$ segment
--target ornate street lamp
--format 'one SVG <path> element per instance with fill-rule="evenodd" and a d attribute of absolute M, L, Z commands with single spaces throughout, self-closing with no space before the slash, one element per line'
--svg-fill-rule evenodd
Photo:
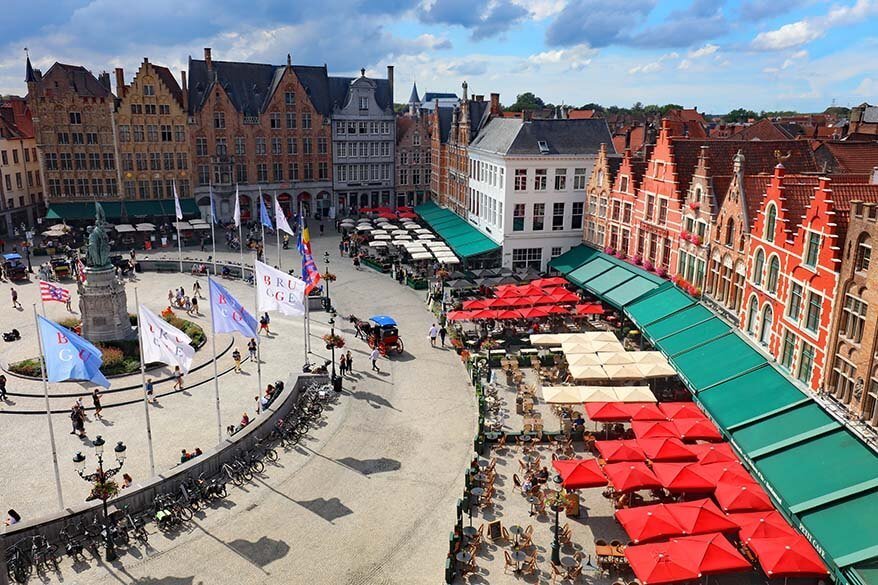
<path fill-rule="evenodd" d="M 555 514 L 554 538 L 552 544 L 551 562 L 556 565 L 560 565 L 560 550 L 559 527 L 559 514 L 561 510 L 565 509 L 567 502 L 566 492 L 561 485 L 562 480 L 560 475 L 556 475 L 554 481 L 559 487 L 548 497 L 547 502 Z"/>
<path fill-rule="evenodd" d="M 331 274 L 329 271 L 330 259 L 330 255 L 328 251 L 324 251 L 324 257 L 325 271 L 324 280 L 326 284 L 326 293 L 325 304 L 324 308 L 328 311 L 332 311 L 332 307 L 330 294 L 330 290 Z"/>
<path fill-rule="evenodd" d="M 92 492 L 103 504 L 105 546 L 106 548 L 106 561 L 111 562 L 117 559 L 109 519 L 107 502 L 115 493 L 108 484 L 108 480 L 119 472 L 123 466 L 127 448 L 120 440 L 114 448 L 115 457 L 118 467 L 104 469 L 104 461 L 103 457 L 105 442 L 99 434 L 93 442 L 94 449 L 98 464 L 98 468 L 95 473 L 85 474 L 86 458 L 81 452 L 77 452 L 73 459 L 74 467 L 80 477 L 94 486 Z"/>
<path fill-rule="evenodd" d="M 331 359 L 332 363 L 331 370 L 331 382 L 333 389 L 337 392 L 341 392 L 341 378 L 336 375 L 335 352 L 336 346 L 334 341 L 335 336 L 334 332 L 335 318 L 337 314 L 334 309 L 330 308 L 330 315 L 329 324 L 331 329 L 330 334 L 330 338 L 333 342 L 329 344 L 331 351 Z"/>

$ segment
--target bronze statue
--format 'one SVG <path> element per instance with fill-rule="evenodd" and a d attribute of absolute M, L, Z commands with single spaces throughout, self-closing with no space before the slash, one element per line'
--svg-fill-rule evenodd
<path fill-rule="evenodd" d="M 88 238 L 88 243 L 85 266 L 92 268 L 101 268 L 110 266 L 109 257 L 109 241 L 104 227 L 106 223 L 104 211 L 100 203 L 95 202 L 96 212 L 95 224 L 91 229 Z"/>

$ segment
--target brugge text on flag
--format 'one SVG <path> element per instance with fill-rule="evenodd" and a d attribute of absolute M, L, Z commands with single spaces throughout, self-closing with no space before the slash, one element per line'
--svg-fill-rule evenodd
<path fill-rule="evenodd" d="M 60 325 L 38 315 L 39 333 L 43 348 L 48 382 L 58 382 L 70 380 L 87 380 L 104 387 L 110 388 L 109 382 L 100 370 L 102 363 L 102 355 L 99 349 L 86 340 Z"/>
<path fill-rule="evenodd" d="M 223 286 L 216 282 L 212 278 L 208 278 L 212 320 L 215 333 L 230 333 L 239 332 L 248 337 L 257 337 L 257 321 L 243 307 Z"/>
<path fill-rule="evenodd" d="M 299 316 L 304 315 L 305 311 L 304 301 L 305 297 L 306 283 L 296 277 L 274 268 L 260 261 L 256 261 L 257 307 L 257 312 L 270 311 L 278 311 L 285 316 Z"/>
<path fill-rule="evenodd" d="M 53 301 L 66 303 L 70 296 L 70 291 L 45 281 L 41 280 L 39 281 L 42 301 Z"/>
<path fill-rule="evenodd" d="M 141 304 L 138 309 L 138 326 L 141 330 L 141 342 L 143 346 L 143 356 L 145 363 L 159 362 L 169 365 L 179 366 L 184 373 L 188 373 L 196 350 L 190 345 L 191 339 L 185 334 L 160 317 L 154 314 Z"/>

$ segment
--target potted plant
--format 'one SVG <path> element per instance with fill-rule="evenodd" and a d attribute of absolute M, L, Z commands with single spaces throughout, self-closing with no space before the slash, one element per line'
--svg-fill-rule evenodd
<path fill-rule="evenodd" d="M 634 264 L 639 266 L 640 265 L 643 263 L 643 258 L 639 255 L 635 255 L 633 259 Z"/>
<path fill-rule="evenodd" d="M 607 246 L 604 250 L 605 253 L 609 255 L 613 255 L 615 253 L 615 249 L 611 247 Z"/>
<path fill-rule="evenodd" d="M 468 362 L 471 357 L 471 352 L 470 354 L 469 350 L 464 349 L 459 352 L 459 354 L 461 359 L 464 363 Z"/>
<path fill-rule="evenodd" d="M 651 261 L 647 260 L 645 261 L 644 262 L 643 267 L 648 271 L 652 271 L 654 270 L 654 266 Z"/>
<path fill-rule="evenodd" d="M 701 203 L 697 201 L 693 201 L 689 203 L 690 210 L 697 211 L 700 209 Z"/>
<path fill-rule="evenodd" d="M 662 267 L 661 267 L 656 270 L 657 275 L 663 278 L 667 277 L 668 274 L 666 269 Z"/>
<path fill-rule="evenodd" d="M 693 234 L 692 237 L 691 241 L 695 244 L 700 246 L 703 242 L 703 237 L 697 234 Z"/>
<path fill-rule="evenodd" d="M 620 259 L 624 259 L 625 257 L 625 253 L 621 249 L 616 251 L 615 256 Z"/>
<path fill-rule="evenodd" d="M 466 350 L 464 350 L 464 344 L 462 340 L 458 338 L 452 338 L 450 341 L 451 345 L 457 352 L 457 353 L 462 355 L 462 352 Z"/>
<path fill-rule="evenodd" d="M 330 273 L 327 269 L 322 276 L 322 277 L 325 281 L 331 283 L 337 281 L 337 277 L 334 273 Z"/>
<path fill-rule="evenodd" d="M 340 336 L 336 334 L 325 334 L 322 338 L 324 341 L 328 350 L 334 347 L 338 349 L 345 347 L 345 340 Z"/>

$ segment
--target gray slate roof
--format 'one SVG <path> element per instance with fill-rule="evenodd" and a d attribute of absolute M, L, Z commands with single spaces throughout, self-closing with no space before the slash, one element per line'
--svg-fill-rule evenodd
<path fill-rule="evenodd" d="M 454 107 L 439 106 L 437 110 L 439 118 L 440 142 L 443 143 L 447 143 L 450 133 Z"/>
<path fill-rule="evenodd" d="M 458 97 L 455 93 L 431 92 L 426 92 L 423 98 L 423 102 L 426 103 L 430 102 L 436 99 L 457 99 Z"/>
<path fill-rule="evenodd" d="M 605 120 L 601 119 L 551 119 L 524 121 L 517 118 L 496 118 L 489 121 L 473 142 L 472 147 L 485 151 L 508 155 L 554 155 L 597 154 L 602 143 L 611 144 L 611 136 Z M 546 152 L 540 152 L 539 141 L 545 141 L 548 148 Z"/>
<path fill-rule="evenodd" d="M 420 103 L 420 97 L 419 99 L 416 83 L 413 82 L 412 91 L 408 103 L 412 104 L 413 103 Z"/>

